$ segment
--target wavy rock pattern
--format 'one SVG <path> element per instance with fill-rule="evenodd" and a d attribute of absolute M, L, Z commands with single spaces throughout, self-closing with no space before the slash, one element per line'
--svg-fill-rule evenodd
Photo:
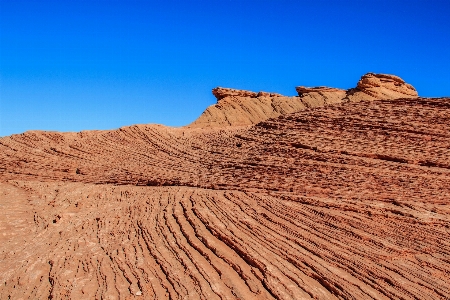
<path fill-rule="evenodd" d="M 361 77 L 355 88 L 347 90 L 325 87 L 306 87 L 300 86 L 295 88 L 299 96 L 293 97 L 289 97 L 274 93 L 260 92 L 259 93 L 248 91 L 217 87 L 211 91 L 217 99 L 218 103 L 207 108 L 200 117 L 188 126 L 194 128 L 201 128 L 252 125 L 268 119 L 314 107 L 320 107 L 326 105 L 350 101 L 354 102 L 358 101 L 367 100 L 407 98 L 417 98 L 418 94 L 414 87 L 406 83 L 399 77 L 394 75 L 367 73 Z"/>
<path fill-rule="evenodd" d="M 309 109 L 265 121 L 251 127 L 200 129 L 138 125 L 111 131 L 71 133 L 32 132 L 0 138 L 0 262 L 0 299 L 25 299 L 131 299 L 138 297 L 151 299 L 450 299 L 450 117 L 450 99 L 416 99 L 350 102 Z"/>
<path fill-rule="evenodd" d="M 418 96 L 417 92 L 413 86 L 407 83 L 399 77 L 394 75 L 368 73 L 363 75 L 357 84 L 356 88 L 348 90 L 346 99 L 351 101 L 370 100 L 384 100 L 402 98 L 414 98 Z"/>

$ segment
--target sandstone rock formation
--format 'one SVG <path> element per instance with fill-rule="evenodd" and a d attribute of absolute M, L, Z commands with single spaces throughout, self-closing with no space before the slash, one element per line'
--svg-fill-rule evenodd
<path fill-rule="evenodd" d="M 176 128 L 154 125 L 136 125 L 115 130 L 66 133 L 36 131 L 0 138 L 0 299 L 349 299 L 450 299 L 450 132 L 450 99 L 404 98 L 405 99 L 346 102 L 308 109 L 270 119 L 249 127 Z M 336 93 L 326 88 L 299 90 L 306 96 L 316 93 Z"/>
<path fill-rule="evenodd" d="M 282 114 L 301 110 L 305 108 L 304 102 L 297 98 L 283 96 L 275 93 L 261 92 L 257 93 L 248 91 L 222 88 L 213 88 L 213 93 L 217 99 L 218 103 L 212 106 L 208 107 L 198 119 L 188 126 L 192 128 L 201 128 L 231 126 L 244 126 L 254 124 L 272 117 L 276 117 Z"/>
<path fill-rule="evenodd" d="M 414 98 L 418 96 L 417 92 L 413 86 L 404 82 L 400 77 L 392 75 L 368 73 L 366 75 L 362 76 L 358 83 L 356 88 L 347 91 L 347 99 L 351 101 L 383 99 L 410 98 Z"/>
<path fill-rule="evenodd" d="M 247 97 L 251 98 L 264 97 L 282 97 L 282 94 L 263 92 L 261 91 L 258 93 L 253 92 L 244 90 L 239 90 L 227 88 L 217 87 L 212 90 L 213 95 L 215 96 L 218 101 L 222 100 L 223 98 L 230 97 Z"/>
<path fill-rule="evenodd" d="M 207 108 L 199 118 L 189 126 L 195 128 L 233 126 L 242 126 L 255 124 L 268 119 L 310 108 L 347 101 L 356 101 L 382 99 L 413 98 L 418 96 L 416 90 L 397 76 L 382 74 L 366 73 L 359 81 L 356 88 L 347 90 L 325 87 L 305 87 L 301 86 L 297 87 L 298 97 L 289 97 L 274 93 L 260 92 L 259 93 L 248 91 L 217 87 L 212 92 L 217 99 L 218 103 Z"/>
<path fill-rule="evenodd" d="M 310 108 L 323 106 L 328 104 L 341 103 L 346 96 L 346 91 L 341 89 L 325 87 L 316 87 L 310 88 L 301 86 L 296 88 L 296 90 L 300 99 L 305 106 L 305 108 Z"/>

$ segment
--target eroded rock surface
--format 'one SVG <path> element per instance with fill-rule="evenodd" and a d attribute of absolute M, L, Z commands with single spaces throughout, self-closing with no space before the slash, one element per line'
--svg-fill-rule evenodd
<path fill-rule="evenodd" d="M 291 113 L 297 112 L 302 110 L 341 102 L 382 99 L 412 98 L 416 98 L 418 95 L 414 87 L 406 83 L 398 76 L 382 74 L 366 73 L 359 81 L 356 88 L 345 90 L 336 88 L 324 87 L 308 87 L 300 86 L 295 88 L 299 96 L 289 97 L 274 93 L 260 92 L 259 93 L 243 90 L 239 90 L 219 87 L 215 88 L 212 92 L 217 99 L 218 103 L 207 108 L 199 118 L 190 125 L 190 127 L 196 128 L 252 125 L 268 119 Z"/>
<path fill-rule="evenodd" d="M 29 132 L 0 139 L 0 269 L 0 299 L 135 299 L 310 299 L 446 299 L 450 298 L 450 125 L 450 99 L 414 99 L 348 102 L 305 110 L 261 122 L 255 126 L 203 129 L 140 125 L 109 131 L 94 131 L 77 133 Z"/>
<path fill-rule="evenodd" d="M 257 97 L 257 93 L 249 91 L 244 90 L 240 90 L 227 88 L 217 87 L 212 90 L 213 95 L 215 96 L 218 101 L 219 101 L 224 98 L 229 97 L 246 97 L 255 98 Z"/>
<path fill-rule="evenodd" d="M 417 97 L 418 93 L 413 86 L 407 83 L 399 77 L 394 75 L 380 74 L 369 73 L 363 76 L 362 76 L 358 83 L 356 88 L 348 90 L 347 95 L 348 93 L 347 99 L 351 101 L 369 100 L 378 99 L 414 98 Z"/>

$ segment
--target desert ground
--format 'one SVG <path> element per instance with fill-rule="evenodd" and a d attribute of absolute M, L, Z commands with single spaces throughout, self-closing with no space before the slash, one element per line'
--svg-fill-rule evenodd
<path fill-rule="evenodd" d="M 326 87 L 296 87 L 298 96 L 289 97 L 269 92 L 256 92 L 219 88 L 212 90 L 218 100 L 190 125 L 176 128 L 159 125 L 136 125 L 107 131 L 57 132 L 32 131 L 0 138 L 0 299 L 450 299 L 450 98 L 421 98 L 413 87 L 396 76 L 369 73 L 361 77 L 355 88 L 345 90 Z"/>

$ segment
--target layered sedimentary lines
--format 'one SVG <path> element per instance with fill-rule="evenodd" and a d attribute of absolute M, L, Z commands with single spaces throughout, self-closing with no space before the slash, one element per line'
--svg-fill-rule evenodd
<path fill-rule="evenodd" d="M 65 180 L 100 183 L 132 183 L 138 185 L 157 185 L 194 184 L 202 170 L 199 163 L 203 160 L 202 151 L 198 151 L 200 145 L 196 145 L 196 132 L 170 128 L 158 125 L 137 125 L 112 131 L 98 131 L 74 133 L 39 132 L 29 132 L 4 138 L 0 142 L 2 154 L 0 159 L 2 176 L 9 178 L 25 177 L 30 179 L 37 178 L 41 180 Z"/>
<path fill-rule="evenodd" d="M 436 298 L 448 296 L 448 262 L 449 240 L 441 238 L 448 233 L 444 226 L 435 226 L 390 212 L 388 204 L 375 201 L 362 205 L 345 199 L 333 204 L 326 199 L 285 195 L 269 195 L 264 193 L 221 190 L 217 191 L 178 187 L 144 187 L 26 182 L 14 182 L 7 187 L 25 190 L 32 195 L 23 203 L 18 204 L 16 210 L 34 210 L 29 216 L 27 229 L 19 227 L 10 229 L 11 234 L 20 235 L 21 241 L 12 251 L 2 253 L 2 265 L 9 273 L 2 272 L 2 296 L 37 298 L 123 298 L 140 292 L 147 298 L 223 298 L 234 299 L 367 298 Z M 20 233 L 31 228 L 38 238 Z"/>
<path fill-rule="evenodd" d="M 418 95 L 414 87 L 407 83 L 399 77 L 394 75 L 367 73 L 361 77 L 355 88 L 345 90 L 336 88 L 322 87 L 308 87 L 300 86 L 295 88 L 299 96 L 291 97 L 284 96 L 276 93 L 260 92 L 259 93 L 243 90 L 239 90 L 219 87 L 212 90 L 212 92 L 217 99 L 218 103 L 207 108 L 199 118 L 189 125 L 189 127 L 196 128 L 237 126 L 250 125 L 258 123 L 267 119 L 300 111 L 309 108 L 350 101 L 355 102 L 363 100 L 391 99 L 404 98 L 416 98 Z"/>
<path fill-rule="evenodd" d="M 69 133 L 32 132 L 0 139 L 0 227 L 0 285 L 0 299 L 73 298 L 123 299 L 137 297 L 148 299 L 444 299 L 450 298 L 450 117 L 450 99 L 414 99 L 349 102 L 304 110 L 265 121 L 250 127 L 199 129 L 139 125 L 112 131 Z"/>

